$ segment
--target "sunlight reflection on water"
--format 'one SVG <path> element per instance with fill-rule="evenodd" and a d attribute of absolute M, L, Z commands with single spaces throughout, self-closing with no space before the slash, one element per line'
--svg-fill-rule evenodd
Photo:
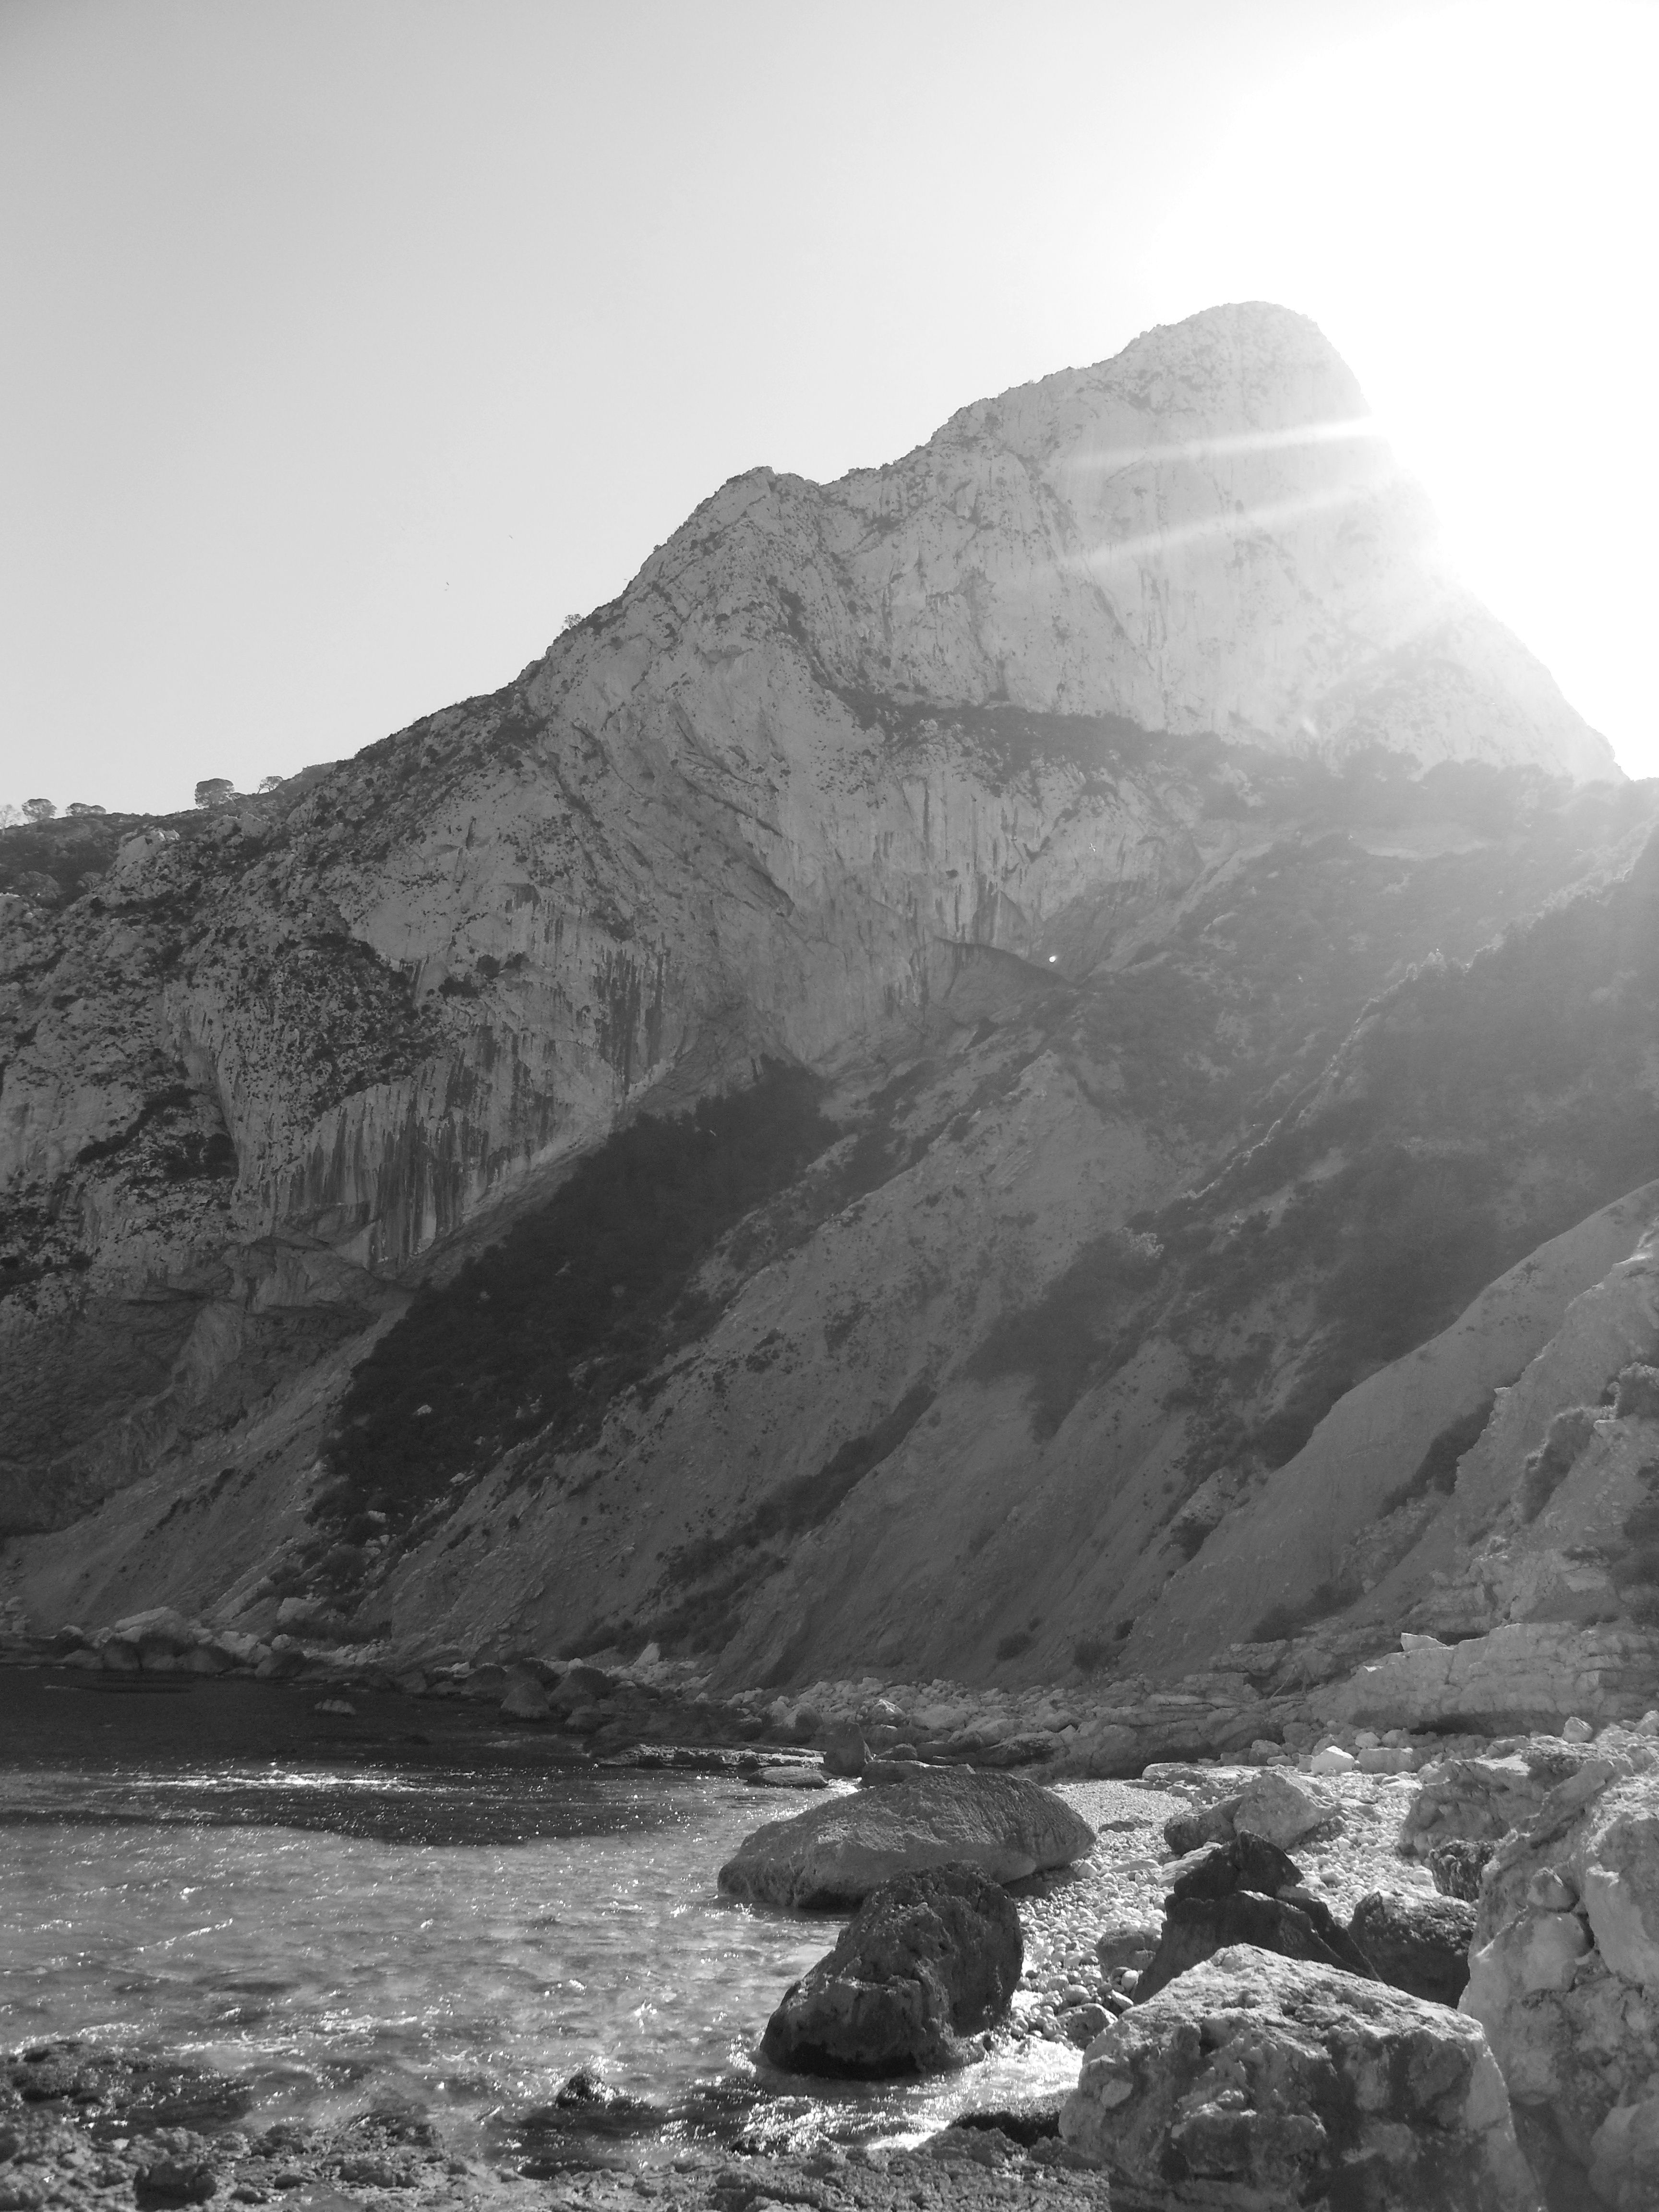
<path fill-rule="evenodd" d="M 274 1765 L 230 1771 L 0 1774 L 0 2041 L 10 2046 L 64 2033 L 184 2057 L 243 2076 L 257 2093 L 256 2121 L 296 2115 L 322 2121 L 389 2101 L 434 2108 L 452 2136 L 485 2137 L 584 2066 L 696 2131 L 710 2105 L 744 2107 L 758 2090 L 783 2096 L 782 2111 L 860 2132 L 908 2135 L 939 2125 L 957 2109 L 1063 2091 L 1075 2076 L 1076 2054 L 1048 2049 L 996 2056 L 966 2075 L 927 2087 L 837 2089 L 790 2081 L 755 2066 L 755 2044 L 784 1986 L 830 1945 L 836 1923 L 749 1908 L 718 1896 L 714 1870 L 750 1828 L 794 1809 L 727 1779 L 674 1774 L 371 1773 Z"/>

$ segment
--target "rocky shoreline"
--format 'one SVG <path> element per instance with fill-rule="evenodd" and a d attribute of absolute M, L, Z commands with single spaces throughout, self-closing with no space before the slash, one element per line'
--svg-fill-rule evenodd
<path fill-rule="evenodd" d="M 769 2125 L 765 2094 L 692 2120 L 617 2100 L 579 2076 L 553 2107 L 519 2116 L 515 2142 L 501 2157 L 462 2156 L 424 2112 L 367 2110 L 335 2126 L 246 2128 L 246 2097 L 235 2082 L 180 2066 L 61 2043 L 14 2053 L 0 2088 L 0 2212 L 118 2212 L 197 2202 L 258 2204 L 283 2198 L 304 2212 L 422 2212 L 520 2202 L 608 2209 L 642 2199 L 729 2212 L 768 2201 L 868 2212 L 938 2199 L 1125 2206 L 1142 2201 L 1131 2184 L 1060 2137 L 1054 2111 L 973 2116 L 923 2143 L 860 2143 L 855 2119 L 803 2137 L 798 2121 Z M 1489 1858 L 1497 1869 L 1550 1857 L 1549 1842 L 1625 1790 L 1650 1856 L 1659 1826 L 1654 1806 L 1659 1723 L 1645 1733 L 1610 1728 L 1594 1741 L 1533 1736 L 1451 1753 L 1418 1774 L 1364 1772 L 1355 1761 L 1294 1777 L 1280 1766 L 1167 1763 L 1137 1778 L 1061 1782 L 1057 1791 L 1097 1838 L 1085 1858 L 1015 1885 L 1025 1959 L 1000 2042 L 1072 2045 L 1097 2069 L 1121 2019 L 1141 2035 L 1203 1975 L 1182 1975 L 1152 2003 L 1136 1994 L 1168 1922 L 1170 1900 L 1236 1827 L 1271 1826 L 1294 1853 L 1295 1911 L 1326 1926 L 1355 1925 L 1367 1898 L 1423 1905 L 1463 1882 Z M 1520 1921 L 1481 1905 L 1490 1925 L 1475 1965 L 1479 2010 L 1500 2058 L 1537 2011 L 1531 1958 L 1504 1963 L 1528 1912 L 1553 1916 L 1540 1941 L 1567 1944 L 1569 1994 L 1589 1964 L 1607 2073 L 1607 1991 L 1626 1990 L 1619 2095 L 1643 2117 L 1642 2066 L 1659 2080 L 1659 2049 L 1627 1956 L 1603 1957 L 1579 1900 L 1587 1881 L 1564 1862 L 1520 1891 Z M 1570 2155 L 1574 2122 L 1534 2095 L 1520 2134 L 1553 2203 L 1567 2202 L 1587 2163 L 1620 2147 Z M 1602 2202 L 1627 2212 L 1648 2206 L 1641 2135 Z M 1563 2080 L 1555 2086 L 1595 2122 L 1595 2088 Z M 1249 1948 L 1222 1952 L 1216 1969 L 1250 1958 L 1283 1972 L 1287 1962 Z M 1649 1867 L 1632 1862 L 1638 1930 Z M 797 1757 L 766 1744 L 746 1756 Z"/>
<path fill-rule="evenodd" d="M 1074 2049 L 1096 2069 L 1122 2021 L 1144 2041 L 1184 1986 L 1285 1948 L 1305 1982 L 1350 1928 L 1375 1942 L 1455 1897 L 1474 1977 L 1458 2017 L 1479 2019 L 1516 2094 L 1516 2130 L 1552 2206 L 1581 2200 L 1587 2173 L 1615 2212 L 1659 2205 L 1650 2136 L 1659 2144 L 1659 1717 L 1517 1733 L 1287 1725 L 1283 1741 L 1254 1738 L 1243 1759 L 1155 1759 L 1132 1775 L 1101 1773 L 1100 1721 L 1060 1692 L 969 1692 L 945 1684 L 823 1683 L 787 1700 L 759 1691 L 716 1698 L 695 1670 L 649 1652 L 611 1662 L 402 1654 L 255 1646 L 172 1614 L 149 1614 L 93 1635 L 9 1636 L 0 1664 L 118 1697 L 196 1691 L 192 1711 L 268 1702 L 315 1718 L 322 1756 L 336 1756 L 344 1725 L 362 1757 L 488 1755 L 553 1766 L 699 1767 L 781 1791 L 850 1791 L 949 1771 L 1018 1769 L 1056 1791 L 1098 1839 L 1083 1859 L 1015 1882 L 1024 1960 L 997 2042 Z M 730 2212 L 764 2201 L 861 2209 L 980 2196 L 1106 2205 L 1108 2177 L 1058 2136 L 1053 2111 L 951 2129 L 924 2143 L 876 2144 L 769 2126 L 765 2098 L 699 2122 L 578 2094 L 494 2162 L 459 2154 L 423 2112 L 362 2112 L 337 2127 L 239 2130 L 234 2085 L 157 2098 L 155 2065 L 90 2048 L 46 2046 L 14 2055 L 0 2114 L 0 2212 L 291 2199 L 309 2212 L 532 2202 L 607 2208 L 641 2197 Z M 1240 1877 L 1243 1903 L 1190 1908 L 1199 1948 L 1163 1966 L 1182 1885 L 1206 1897 L 1237 1832 L 1242 1849 L 1267 1844 L 1279 1872 Z M 1273 2006 L 1308 1995 L 1275 1984 L 1249 2000 Z M 1119 2205 L 1139 2202 L 1131 2176 L 1115 2169 Z M 1571 2052 L 1588 2036 L 1597 2055 L 1589 2072 Z M 1506 2182 L 1492 2203 L 1522 2203 Z"/>
<path fill-rule="evenodd" d="M 290 1600 L 277 1610 L 292 1617 L 264 1636 L 158 1607 L 88 1632 L 72 1625 L 35 1635 L 15 1611 L 0 1623 L 0 1665 L 51 1665 L 133 1682 L 228 1679 L 318 1686 L 347 1700 L 356 1692 L 388 1693 L 495 1711 L 505 1723 L 548 1730 L 573 1758 L 682 1753 L 757 1741 L 827 1755 L 830 1771 L 858 1771 L 837 1759 L 837 1747 L 856 1734 L 873 1758 L 1041 1770 L 1044 1779 L 1127 1778 L 1170 1760 L 1302 1764 L 1341 1753 L 1367 1773 L 1411 1773 L 1444 1754 L 1517 1732 L 1587 1733 L 1605 1724 L 1644 1725 L 1659 1709 L 1659 1636 L 1597 1625 L 1513 1624 L 1451 1642 L 1407 1632 L 1395 1652 L 1379 1655 L 1366 1639 L 1333 1634 L 1232 1649 L 1228 1668 L 1159 1683 L 1120 1675 L 1020 1687 L 864 1679 L 818 1680 L 786 1695 L 760 1688 L 711 1691 L 708 1668 L 690 1659 L 664 1659 L 655 1645 L 573 1659 L 516 1648 L 347 1644 L 307 1632 L 303 1607 Z"/>
<path fill-rule="evenodd" d="M 161 2124 L 132 2108 L 115 2086 L 133 2075 L 107 2054 L 54 2045 L 14 2055 L 0 2079 L 0 2212 L 127 2212 L 207 2203 L 250 2206 L 280 2204 L 291 2212 L 456 2212 L 484 2206 L 584 2207 L 597 2212 L 646 2203 L 726 2212 L 775 2203 L 871 2212 L 1018 2201 L 1064 2212 L 1105 2212 L 1112 2199 L 1105 2175 L 1058 2140 L 1052 2114 L 1007 2124 L 1032 2139 L 1024 2142 L 999 2127 L 953 2127 L 918 2148 L 823 2141 L 796 2154 L 694 2143 L 646 2150 L 575 2151 L 566 2160 L 493 2165 L 450 2154 L 428 2121 L 395 2112 L 369 2112 L 334 2130 L 285 2124 L 250 2133 L 233 2126 Z M 194 2078 L 177 2071 L 174 2104 L 201 2118 Z M 91 2092 L 107 2100 L 94 2108 L 76 2100 Z"/>

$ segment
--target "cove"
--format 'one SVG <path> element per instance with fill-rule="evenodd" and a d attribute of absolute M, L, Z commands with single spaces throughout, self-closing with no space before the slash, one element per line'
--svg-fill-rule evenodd
<path fill-rule="evenodd" d="M 360 1717 L 319 1715 L 317 1694 L 250 1688 L 230 1711 L 223 1691 L 111 1698 L 55 1685 L 45 1672 L 9 1677 L 16 1692 L 0 1746 L 0 2045 L 15 2049 L 65 2035 L 230 2075 L 250 2095 L 247 2128 L 291 2118 L 330 2125 L 371 2107 L 428 2115 L 467 2155 L 514 2156 L 524 2113 L 545 2106 L 578 2070 L 650 2108 L 634 2149 L 751 2136 L 916 2139 L 970 2106 L 1061 2094 L 1075 2074 L 1074 2053 L 1011 2048 L 946 2082 L 870 2088 L 781 2076 L 757 2061 L 761 2031 L 786 1985 L 834 1942 L 836 1921 L 748 1906 L 718 1896 L 714 1871 L 749 1830 L 796 1807 L 726 1776 L 537 1765 L 538 1741 L 478 1728 L 441 1741 L 304 1743 Z M 227 1733 L 249 1747 L 240 1758 L 222 1748 Z"/>

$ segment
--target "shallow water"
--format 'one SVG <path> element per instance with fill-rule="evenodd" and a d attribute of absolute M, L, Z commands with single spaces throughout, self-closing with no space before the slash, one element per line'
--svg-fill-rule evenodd
<path fill-rule="evenodd" d="M 961 2108 L 1060 2093 L 1076 2074 L 1075 2055 L 1045 2045 L 997 2056 L 948 2082 L 895 2089 L 807 2085 L 757 2066 L 753 2051 L 786 1984 L 830 1947 L 837 1923 L 738 1905 L 717 1894 L 714 1870 L 747 1831 L 799 1805 L 722 1778 L 620 1770 L 513 1771 L 480 1763 L 405 1770 L 363 1761 L 278 1759 L 198 1765 L 175 1756 L 0 1766 L 0 2044 L 9 2048 L 65 2033 L 209 2065 L 242 2077 L 255 2096 L 249 2126 L 289 2116 L 322 2121 L 387 2103 L 428 2110 L 464 2148 L 502 2150 L 516 2118 L 581 2067 L 661 2111 L 660 2142 L 749 2127 L 907 2137 L 935 2128 Z"/>

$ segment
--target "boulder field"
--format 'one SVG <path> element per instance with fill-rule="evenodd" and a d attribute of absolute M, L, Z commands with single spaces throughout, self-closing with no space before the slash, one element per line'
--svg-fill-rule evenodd
<path fill-rule="evenodd" d="M 1330 2202 L 1383 2204 L 1604 2207 L 1610 2212 L 1655 2212 L 1659 2191 L 1659 1747 L 1651 1737 L 1611 1727 L 1591 1742 L 1534 1738 L 1492 1745 L 1491 1757 L 1452 1757 L 1412 1784 L 1370 1784 L 1395 1799 L 1386 1849 L 1364 1832 L 1368 1787 L 1358 1772 L 1325 1783 L 1327 1815 L 1293 1861 L 1250 1832 L 1219 1772 L 1164 1827 L 1172 1849 L 1209 1835 L 1158 1876 L 1165 1888 L 1162 1924 L 1126 1913 L 1097 1939 L 1114 2017 L 1088 2045 L 1079 2089 L 1061 2118 L 1065 2140 L 1101 2159 L 1125 2192 L 1167 2186 L 1169 2204 Z M 1474 1869 L 1476 1902 L 1443 1893 Z"/>
<path fill-rule="evenodd" d="M 1593 2204 L 1613 2212 L 1652 2212 L 1659 2203 L 1659 1743 L 1613 1727 L 1592 1741 L 1528 1737 L 1445 1760 L 1420 1778 L 1170 1767 L 1139 1784 L 1060 1786 L 1116 1834 L 1079 1849 L 1020 1909 L 1029 1959 L 1012 2004 L 1011 2033 L 1064 2038 L 1086 2046 L 1079 2087 L 1062 2112 L 1061 2138 L 1076 2155 L 1101 2162 L 1124 2203 L 1286 2207 L 1320 2203 L 1519 2212 Z M 768 2033 L 765 2056 L 805 2072 L 872 2072 L 954 2065 L 976 2054 L 964 2034 L 993 2021 L 1006 1963 L 982 1868 L 937 1870 L 875 1887 L 833 1952 L 787 1994 Z M 747 1838 L 737 1857 L 775 1903 L 811 1892 L 813 1845 L 846 1842 L 876 1874 L 907 1829 L 913 1849 L 946 1852 L 952 1836 L 977 1841 L 1018 1802 L 1028 1840 L 1038 1791 L 1005 1775 L 953 1771 L 934 1777 L 948 1814 L 923 1826 L 927 1784 L 878 1782 Z M 1297 1841 L 1297 1857 L 1249 1824 L 1255 1814 Z M 1164 1853 L 1143 1856 L 1148 1819 L 1162 1826 Z M 1146 1810 L 1112 1816 L 1092 1787 Z"/>

